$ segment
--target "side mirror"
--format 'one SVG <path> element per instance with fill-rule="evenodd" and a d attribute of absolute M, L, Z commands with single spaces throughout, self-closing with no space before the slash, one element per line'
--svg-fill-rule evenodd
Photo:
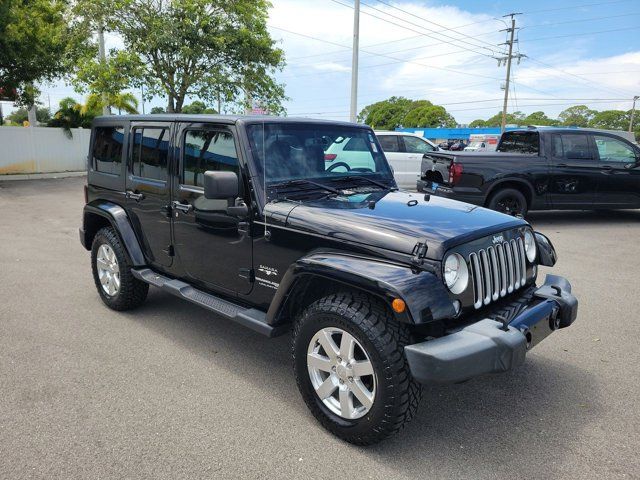
<path fill-rule="evenodd" d="M 204 174 L 204 196 L 208 199 L 234 199 L 238 196 L 239 190 L 239 181 L 238 176 L 235 172 L 225 171 L 206 171 Z"/>

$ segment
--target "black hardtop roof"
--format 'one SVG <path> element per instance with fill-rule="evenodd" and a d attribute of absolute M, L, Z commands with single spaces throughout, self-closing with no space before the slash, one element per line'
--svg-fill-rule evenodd
<path fill-rule="evenodd" d="M 593 128 L 573 127 L 551 126 L 529 126 L 527 127 L 519 127 L 515 129 L 510 129 L 504 132 L 506 133 L 511 132 L 539 132 L 541 131 L 557 133 L 578 133 L 582 132 L 593 133 L 608 133 L 613 134 L 617 132 L 614 130 L 599 129 Z M 621 131 L 622 134 L 626 132 Z"/>
<path fill-rule="evenodd" d="M 295 117 L 281 117 L 265 115 L 224 115 L 202 114 L 166 114 L 126 115 L 121 115 L 99 116 L 94 119 L 94 125 L 106 124 L 110 124 L 127 121 L 136 122 L 173 122 L 177 121 L 184 122 L 210 122 L 230 124 L 276 123 L 295 123 L 329 125 L 336 125 L 348 127 L 365 128 L 370 128 L 366 125 L 348 122 L 319 119 Z"/>

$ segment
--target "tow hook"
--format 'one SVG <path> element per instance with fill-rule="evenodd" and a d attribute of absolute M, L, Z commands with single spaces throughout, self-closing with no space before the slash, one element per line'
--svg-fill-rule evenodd
<path fill-rule="evenodd" d="M 559 309 L 558 307 L 554 307 L 551 315 L 549 321 L 549 325 L 551 329 L 552 330 L 556 330 L 560 328 L 560 324 Z"/>
<path fill-rule="evenodd" d="M 507 332 L 509 331 L 509 321 L 504 316 L 498 315 L 494 315 L 493 319 L 502 323 L 502 325 L 500 329 Z"/>

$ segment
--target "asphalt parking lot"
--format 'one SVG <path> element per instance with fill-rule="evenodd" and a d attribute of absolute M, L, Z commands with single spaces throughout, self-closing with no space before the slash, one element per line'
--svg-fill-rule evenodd
<path fill-rule="evenodd" d="M 0 478 L 355 478 L 640 478 L 640 322 L 640 211 L 599 213 L 583 212 L 532 213 L 530 221 L 553 240 L 560 258 L 554 272 L 569 277 L 580 302 L 579 318 L 571 328 L 556 333 L 531 352 L 525 365 L 514 372 L 426 390 L 417 418 L 401 434 L 375 447 L 363 448 L 345 444 L 319 427 L 300 398 L 291 372 L 287 336 L 270 340 L 171 296 L 152 289 L 146 304 L 134 312 L 118 313 L 105 308 L 97 295 L 90 272 L 89 255 L 79 244 L 77 231 L 81 218 L 84 178 L 0 182 Z"/>

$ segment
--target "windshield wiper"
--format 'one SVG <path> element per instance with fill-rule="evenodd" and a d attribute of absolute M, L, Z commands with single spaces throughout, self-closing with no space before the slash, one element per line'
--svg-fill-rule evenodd
<path fill-rule="evenodd" d="M 336 180 L 344 180 L 351 181 L 361 179 L 365 180 L 369 183 L 379 187 L 383 189 L 393 190 L 397 190 L 397 187 L 392 187 L 388 185 L 363 175 L 350 175 L 342 177 L 336 178 Z"/>
<path fill-rule="evenodd" d="M 278 189 L 279 188 L 284 188 L 303 184 L 307 184 L 312 185 L 334 194 L 341 195 L 341 191 L 332 187 L 311 180 L 305 179 L 295 179 L 279 183 L 271 184 L 270 187 Z"/>

